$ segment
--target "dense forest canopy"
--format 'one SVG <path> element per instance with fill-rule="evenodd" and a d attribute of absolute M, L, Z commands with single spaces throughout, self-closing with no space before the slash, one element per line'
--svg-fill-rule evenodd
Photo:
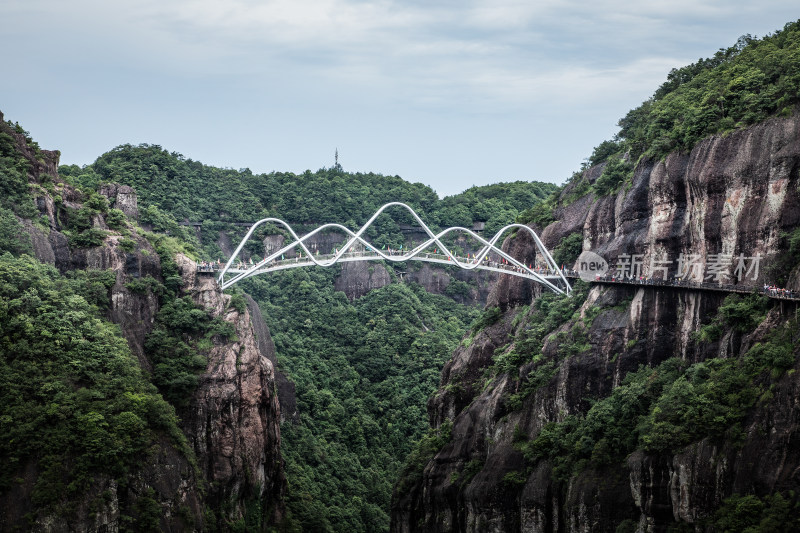
<path fill-rule="evenodd" d="M 787 23 L 783 29 L 761 39 L 756 39 L 747 34 L 730 47 L 721 49 L 713 56 L 670 72 L 667 79 L 649 100 L 631 111 L 619 121 L 620 131 L 615 141 L 620 148 L 630 152 L 633 161 L 641 155 L 661 157 L 674 150 L 688 151 L 700 140 L 710 135 L 753 124 L 776 114 L 790 114 L 800 101 L 800 21 Z M 590 159 L 596 164 L 609 155 L 609 146 L 601 144 Z"/>
<path fill-rule="evenodd" d="M 282 425 L 283 450 L 289 484 L 289 507 L 295 525 L 306 531 L 364 532 L 389 530 L 388 510 L 392 487 L 405 458 L 426 428 L 425 403 L 437 385 L 441 368 L 478 312 L 475 308 L 458 304 L 444 296 L 429 294 L 418 285 L 397 283 L 380 288 L 353 302 L 332 287 L 335 273 L 328 269 L 294 270 L 273 278 L 252 278 L 241 286 L 258 301 L 273 335 L 280 363 L 297 386 L 299 422 Z"/>
<path fill-rule="evenodd" d="M 127 489 L 130 475 L 146 461 L 151 447 L 164 435 L 192 461 L 193 454 L 178 426 L 174 408 L 163 400 L 132 354 L 118 327 L 102 317 L 111 303 L 107 293 L 116 278 L 112 271 L 78 271 L 63 277 L 57 270 L 26 255 L 15 257 L 7 253 L 0 256 L 0 433 L 0 492 L 22 482 L 27 461 L 38 460 L 39 472 L 33 487 L 33 505 L 39 509 L 46 509 L 58 516 L 65 516 L 92 486 L 97 475 L 117 480 L 122 495 Z M 121 510 L 123 515 L 131 514 L 128 508 Z"/>
<path fill-rule="evenodd" d="M 176 222 L 202 223 L 201 231 L 203 250 L 211 259 L 222 256 L 214 244 L 221 229 L 233 235 L 241 235 L 243 230 L 226 223 L 255 221 L 265 217 L 277 217 L 294 224 L 316 224 L 336 222 L 355 230 L 387 202 L 402 202 L 408 204 L 433 228 L 456 226 L 472 227 L 474 222 L 485 222 L 487 235 L 513 221 L 519 212 L 555 191 L 558 187 L 547 183 L 520 181 L 471 188 L 461 194 L 440 199 L 429 186 L 405 181 L 399 177 L 370 173 L 348 173 L 337 167 L 299 174 L 280 172 L 255 175 L 246 168 L 238 171 L 207 166 L 155 145 L 123 145 L 99 157 L 95 163 L 87 167 L 61 166 L 60 175 L 78 185 L 93 188 L 104 182 L 116 182 L 136 188 L 143 214 L 142 223 L 179 233 Z M 399 211 L 392 213 L 393 220 L 379 219 L 382 235 L 373 232 L 370 236 L 376 245 L 398 245 L 402 243 L 397 224 L 418 225 L 407 213 Z"/>
<path fill-rule="evenodd" d="M 468 227 L 474 221 L 486 221 L 496 216 L 495 211 L 520 210 L 552 192 L 556 187 L 552 184 L 520 181 L 471 188 L 463 193 L 440 200 L 435 192 L 426 185 L 408 182 L 399 177 L 370 173 L 349 173 L 337 166 L 298 174 L 287 172 L 274 172 L 267 174 L 253 174 L 249 169 L 235 170 L 207 166 L 155 145 L 122 145 L 102 155 L 91 165 L 84 167 L 70 165 L 60 167 L 60 175 L 84 186 L 94 187 L 103 182 L 114 182 L 132 186 L 136 189 L 142 206 L 154 205 L 181 221 L 253 221 L 264 216 L 278 217 L 294 223 L 323 223 L 330 222 L 362 224 L 383 204 L 394 201 L 407 203 L 433 224 L 453 225 L 449 220 L 457 220 Z"/>

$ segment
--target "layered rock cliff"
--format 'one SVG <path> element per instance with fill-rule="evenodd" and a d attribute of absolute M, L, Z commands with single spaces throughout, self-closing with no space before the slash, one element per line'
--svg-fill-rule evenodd
<path fill-rule="evenodd" d="M 440 391 L 428 403 L 430 424 L 448 440 L 417 474 L 407 471 L 393 498 L 392 531 L 661 531 L 671 527 L 708 528 L 727 497 L 740 494 L 763 499 L 778 492 L 787 497 L 800 488 L 800 455 L 795 444 L 800 436 L 800 381 L 797 371 L 795 304 L 772 302 L 755 328 L 745 326 L 746 316 L 721 322 L 718 315 L 726 293 L 679 288 L 593 285 L 567 311 L 563 321 L 541 337 L 541 348 L 509 368 L 508 359 L 525 353 L 527 341 L 548 315 L 545 307 L 530 304 L 538 289 L 520 280 L 505 278 L 495 285 L 488 304 L 504 311 L 498 320 L 466 339 L 442 372 Z M 799 289 L 796 259 L 787 252 L 786 234 L 800 226 L 800 116 L 772 119 L 748 129 L 704 140 L 688 154 L 672 154 L 662 161 L 643 160 L 636 166 L 632 185 L 609 197 L 584 196 L 555 210 L 556 221 L 542 229 L 543 240 L 550 250 L 569 234 L 582 233 L 584 250 L 594 250 L 613 264 L 621 254 L 641 254 L 643 276 L 674 275 L 679 257 L 695 256 L 700 265 L 696 272 L 707 273 L 714 254 L 745 258 L 748 270 L 754 257 L 760 257 L 758 272 L 749 269 L 739 281 L 731 262 L 724 283 L 759 285 L 784 281 Z M 694 437 L 674 437 L 678 446 L 656 446 L 640 436 L 631 449 L 596 438 L 618 422 L 591 408 L 599 401 L 604 407 L 649 405 L 650 399 L 635 395 L 625 378 L 642 368 L 655 370 L 650 381 L 667 372 L 671 362 L 700 373 L 725 361 L 742 366 L 755 359 L 777 331 L 792 331 L 784 348 L 792 357 L 746 384 L 761 398 L 750 402 L 735 424 L 729 421 L 725 434 L 700 427 L 683 428 Z M 568 463 L 547 450 L 558 449 L 558 442 L 546 440 L 554 431 L 566 439 L 578 429 L 588 435 L 562 454 L 579 459 Z M 534 252 L 521 233 L 503 246 L 523 256 Z M 628 414 L 631 435 L 639 422 L 661 416 L 647 409 L 638 415 Z M 581 179 L 592 183 L 603 172 L 601 167 L 588 169 Z M 722 325 L 714 335 L 692 334 L 711 323 Z M 590 433 L 586 421 L 607 420 Z M 561 194 L 562 200 L 581 184 L 577 180 Z M 686 383 L 702 383 L 702 378 L 688 376 Z M 608 459 L 625 450 L 625 457 Z M 704 414 L 713 407 L 697 407 Z"/>
<path fill-rule="evenodd" d="M 209 489 L 205 501 L 211 508 L 227 510 L 226 516 L 219 517 L 221 524 L 255 513 L 259 514 L 263 525 L 277 523 L 282 519 L 286 484 L 280 453 L 280 411 L 274 366 L 275 349 L 266 326 L 259 314 L 258 337 L 249 308 L 237 309 L 229 306 L 231 297 L 223 294 L 214 277 L 197 273 L 196 264 L 184 256 L 178 256 L 178 267 L 185 286 L 195 303 L 235 326 L 234 341 L 215 344 L 208 353 L 207 367 L 182 419 L 182 425 L 193 447 Z"/>
<path fill-rule="evenodd" d="M 136 223 L 138 208 L 134 189 L 109 183 L 100 188 L 99 211 L 83 210 L 89 197 L 58 178 L 58 152 L 32 151 L 23 135 L 5 127 L 16 140 L 20 154 L 29 161 L 29 180 L 40 218 L 19 220 L 30 237 L 34 257 L 68 275 L 83 270 L 110 272 L 110 282 L 100 300 L 107 298 L 106 318 L 116 324 L 145 372 L 154 370 L 145 346 L 162 304 L 164 283 L 177 283 L 179 295 L 187 295 L 212 318 L 218 318 L 233 327 L 231 337 L 214 336 L 204 354 L 208 362 L 186 407 L 179 411 L 181 428 L 188 439 L 188 448 L 180 445 L 183 435 L 162 435 L 122 484 L 111 476 L 97 475 L 80 501 L 67 502 L 68 515 L 39 509 L 30 497 L 43 468 L 34 459 L 20 470 L 20 482 L 0 494 L 1 528 L 26 527 L 41 531 L 115 531 L 128 529 L 146 514 L 163 531 L 228 530 L 237 525 L 261 530 L 280 521 L 284 512 L 285 479 L 280 451 L 280 407 L 277 400 L 273 342 L 260 314 L 230 304 L 231 296 L 223 294 L 212 275 L 197 275 L 195 263 L 180 254 L 176 258 L 180 279 L 170 281 L 159 253 Z M 77 233 L 75 220 L 89 211 L 92 219 L 83 221 L 99 239 L 95 246 L 77 245 L 69 239 Z M 113 229 L 105 205 L 120 210 Z"/>
<path fill-rule="evenodd" d="M 386 267 L 379 263 L 370 264 L 361 262 L 343 263 L 340 274 L 336 277 L 334 285 L 336 289 L 342 291 L 352 300 L 365 295 L 371 290 L 385 286 L 395 281 L 417 283 L 430 293 L 445 295 L 462 304 L 479 306 L 486 303 L 492 285 L 498 278 L 497 273 L 486 271 L 466 271 L 455 268 L 444 268 L 427 263 L 412 261 L 394 271 L 395 279 Z"/>

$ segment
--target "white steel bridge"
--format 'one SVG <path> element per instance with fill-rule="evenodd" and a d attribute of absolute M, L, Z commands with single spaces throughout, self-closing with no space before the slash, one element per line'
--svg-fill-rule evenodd
<path fill-rule="evenodd" d="M 314 265 L 325 267 L 344 262 L 384 260 L 394 262 L 402 262 L 412 260 L 456 266 L 465 270 L 485 270 L 498 272 L 532 280 L 557 293 L 570 294 L 571 287 L 566 277 L 534 231 L 527 226 L 520 224 L 511 224 L 502 228 L 488 241 L 471 230 L 463 227 L 447 228 L 435 234 L 408 205 L 398 202 L 384 204 L 356 233 L 343 225 L 332 223 L 324 224 L 300 238 L 288 223 L 276 218 L 265 218 L 254 223 L 220 272 L 218 279 L 223 289 L 254 275 Z M 380 250 L 365 240 L 362 235 L 384 211 L 395 206 L 405 208 L 430 238 L 406 251 L 398 250 L 391 251 Z M 264 259 L 254 264 L 247 264 L 238 257 L 242 249 L 257 228 L 268 222 L 285 228 L 294 240 L 267 255 Z M 495 245 L 506 231 L 514 228 L 531 233 L 537 249 L 537 263 L 528 265 L 514 258 Z M 316 235 L 329 230 L 338 230 L 349 236 L 348 240 L 331 254 L 315 254 L 308 248 L 307 241 Z M 471 236 L 483 246 L 479 251 L 469 257 L 456 256 L 440 239 L 454 232 L 460 232 Z M 299 256 L 287 259 L 283 258 L 285 254 L 298 248 Z"/>

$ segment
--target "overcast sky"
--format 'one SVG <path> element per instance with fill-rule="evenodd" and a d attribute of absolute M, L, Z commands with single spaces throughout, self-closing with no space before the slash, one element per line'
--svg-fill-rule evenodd
<path fill-rule="evenodd" d="M 763 36 L 800 17 L 797 0 L 603 0 L 386 1 L 357 0 L 1 0 L 0 5 L 2 64 L 0 111 L 29 130 L 43 148 L 62 150 L 62 163 L 87 164 L 117 144 L 153 143 L 207 164 L 265 172 L 274 170 L 298 172 L 333 166 L 336 147 L 345 170 L 391 174 L 430 185 L 441 195 L 454 194 L 473 185 L 522 179 L 563 183 L 600 142 L 615 135 L 617 120 L 652 94 L 670 71 L 733 44 L 742 33 Z"/>

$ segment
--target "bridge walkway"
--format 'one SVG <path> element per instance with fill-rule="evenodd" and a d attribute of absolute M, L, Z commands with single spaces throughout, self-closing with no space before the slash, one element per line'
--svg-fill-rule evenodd
<path fill-rule="evenodd" d="M 258 269 L 258 273 L 265 273 L 310 266 L 315 266 L 314 262 L 304 257 L 297 257 L 280 260 L 275 260 Z M 510 273 L 516 276 L 538 281 L 536 277 L 515 266 L 495 261 L 483 259 L 475 269 L 505 273 Z M 475 257 L 448 256 L 443 254 L 427 253 L 416 256 L 406 261 L 418 261 L 448 265 L 454 265 L 453 259 L 466 263 L 475 263 Z M 362 252 L 349 252 L 340 257 L 337 262 L 350 262 L 376 260 L 384 260 L 379 255 L 367 251 Z M 198 263 L 197 272 L 214 274 L 223 270 L 224 266 L 217 263 L 212 262 L 207 264 Z M 532 269 L 541 278 L 557 282 L 560 278 L 558 271 L 541 268 Z M 232 264 L 227 273 L 239 274 L 250 271 L 249 264 L 242 262 Z M 335 258 L 335 254 L 317 254 L 313 257 L 318 261 L 331 261 Z M 396 251 L 386 252 L 390 256 L 402 256 L 402 252 Z"/>

